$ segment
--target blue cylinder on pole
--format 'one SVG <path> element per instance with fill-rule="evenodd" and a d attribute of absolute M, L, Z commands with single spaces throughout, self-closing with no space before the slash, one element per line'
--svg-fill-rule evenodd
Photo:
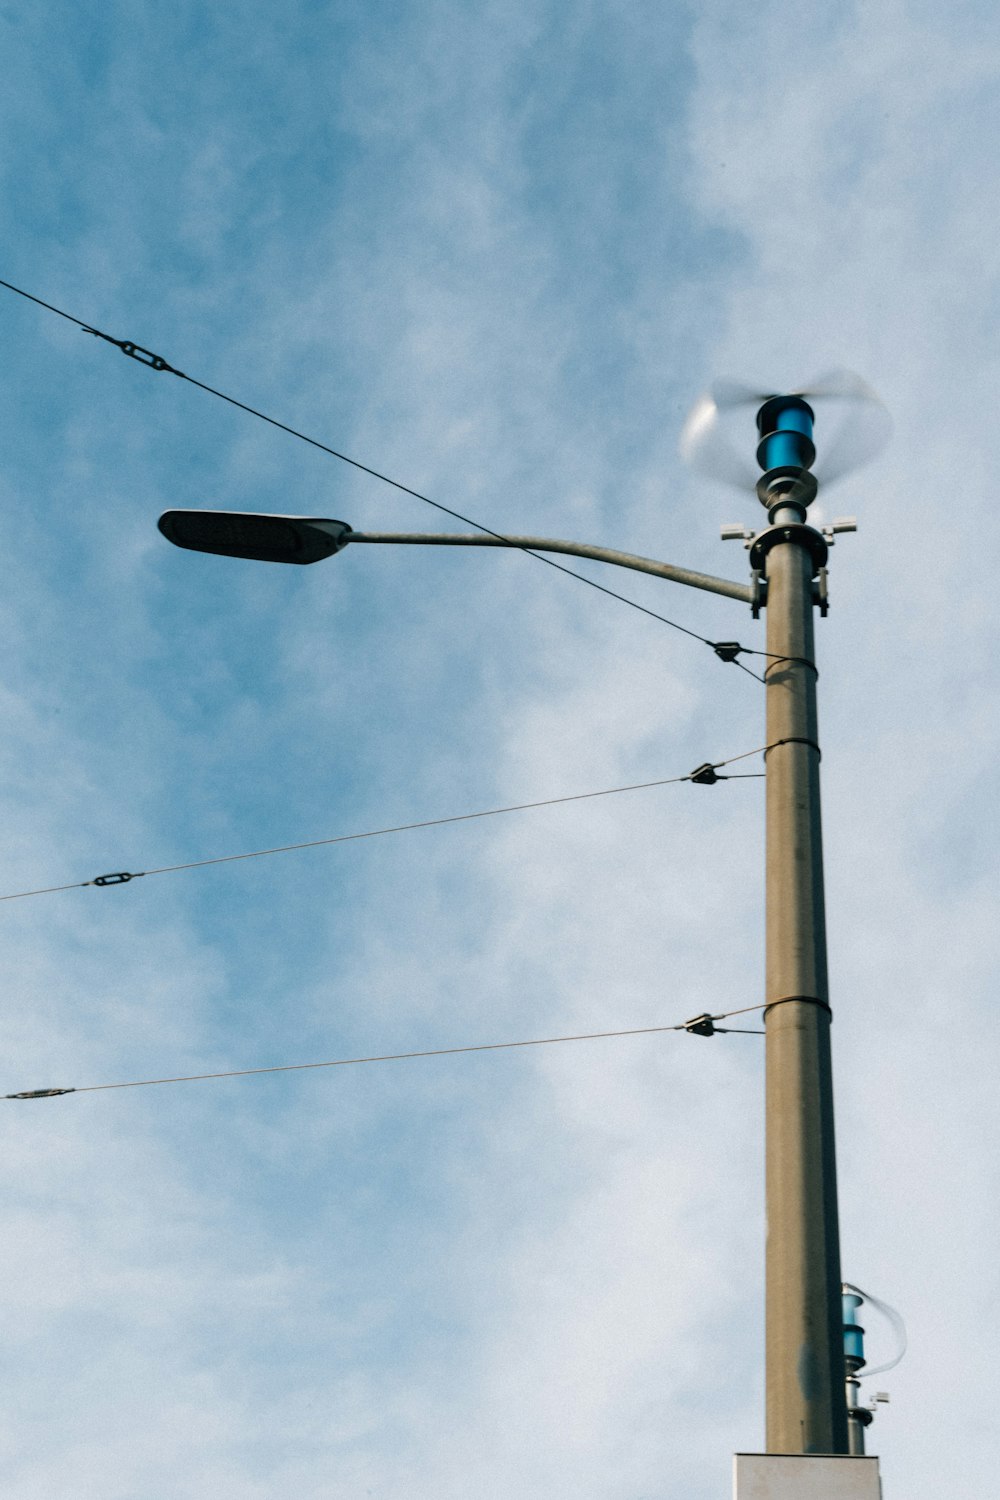
<path fill-rule="evenodd" d="M 842 1299 L 843 1332 L 845 1358 L 851 1360 L 857 1369 L 865 1364 L 864 1345 L 864 1329 L 857 1321 L 856 1314 L 864 1300 L 856 1293 L 843 1292 Z"/>
<path fill-rule="evenodd" d="M 766 401 L 757 413 L 757 424 L 761 437 L 757 450 L 757 461 L 765 472 L 780 468 L 793 468 L 808 469 L 815 460 L 816 452 L 812 437 L 814 418 L 814 411 L 803 398 L 796 396 L 775 396 Z"/>

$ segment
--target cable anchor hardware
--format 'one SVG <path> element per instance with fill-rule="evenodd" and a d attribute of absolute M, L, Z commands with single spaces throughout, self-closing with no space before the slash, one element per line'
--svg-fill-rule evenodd
<path fill-rule="evenodd" d="M 724 662 L 734 662 L 738 655 L 748 650 L 739 643 L 734 641 L 727 641 L 723 642 L 710 642 L 716 655 Z"/>
<path fill-rule="evenodd" d="M 706 1012 L 683 1023 L 683 1029 L 690 1034 L 709 1036 L 716 1034 L 716 1028 L 714 1024 L 715 1017 Z"/>
<path fill-rule="evenodd" d="M 730 779 L 724 776 L 720 777 L 717 773 L 715 766 L 711 763 L 705 763 L 693 771 L 688 778 L 693 783 L 712 785 L 723 779 Z"/>
<path fill-rule="evenodd" d="M 74 1088 L 51 1088 L 47 1089 L 39 1089 L 11 1094 L 2 1097 L 6 1099 L 22 1100 L 54 1097 L 69 1094 L 77 1090 Z"/>
<path fill-rule="evenodd" d="M 144 872 L 114 872 L 99 876 L 91 881 L 85 883 L 98 887 L 104 887 L 125 884 L 136 878 L 140 878 Z"/>

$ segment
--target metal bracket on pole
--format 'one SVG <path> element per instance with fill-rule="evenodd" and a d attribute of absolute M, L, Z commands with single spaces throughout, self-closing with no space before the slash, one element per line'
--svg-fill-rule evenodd
<path fill-rule="evenodd" d="M 767 597 L 767 579 L 762 569 L 754 569 L 751 574 L 751 607 L 753 619 L 759 618 L 761 610 L 766 607 Z"/>
<path fill-rule="evenodd" d="M 812 558 L 814 575 L 826 564 L 828 557 L 828 543 L 822 533 L 800 521 L 770 526 L 756 535 L 750 550 L 750 567 L 766 572 L 766 557 L 773 546 L 789 541 L 796 542 L 806 550 Z"/>
<path fill-rule="evenodd" d="M 822 532 L 829 545 L 834 545 L 834 539 L 836 534 L 856 532 L 858 528 L 856 518 L 852 517 L 836 518 L 830 525 L 822 527 Z"/>
<path fill-rule="evenodd" d="M 739 523 L 725 524 L 720 529 L 721 540 L 740 540 L 746 548 L 750 547 L 756 534 L 754 530 Z"/>

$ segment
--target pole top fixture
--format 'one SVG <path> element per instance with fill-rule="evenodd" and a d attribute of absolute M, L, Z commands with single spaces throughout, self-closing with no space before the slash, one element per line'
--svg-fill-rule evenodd
<path fill-rule="evenodd" d="M 767 398 L 758 410 L 756 420 L 760 438 L 756 454 L 758 464 L 765 472 L 757 484 L 758 499 L 769 509 L 786 500 L 799 505 L 804 512 L 816 495 L 818 483 L 810 471 L 817 455 L 812 436 L 815 414 L 808 402 L 798 395 L 777 395 Z"/>

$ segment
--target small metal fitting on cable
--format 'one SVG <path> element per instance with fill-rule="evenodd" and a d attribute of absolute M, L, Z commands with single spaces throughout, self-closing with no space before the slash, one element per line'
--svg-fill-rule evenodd
<path fill-rule="evenodd" d="M 182 378 L 188 378 L 160 356 L 131 341 L 117 339 L 95 328 L 83 327 L 83 331 L 112 344 L 121 350 L 125 355 L 158 372 L 174 373 Z"/>
<path fill-rule="evenodd" d="M 683 1023 L 683 1029 L 690 1034 L 705 1036 L 710 1036 L 716 1033 L 714 1022 L 715 1018 L 707 1012 Z"/>
<path fill-rule="evenodd" d="M 732 641 L 724 642 L 710 642 L 716 655 L 724 662 L 730 663 L 736 660 L 737 656 L 747 650 L 740 643 Z"/>
<path fill-rule="evenodd" d="M 12 1100 L 21 1100 L 56 1097 L 78 1091 L 74 1088 L 50 1088 L 48 1089 L 39 1089 L 10 1094 L 2 1097 Z"/>

